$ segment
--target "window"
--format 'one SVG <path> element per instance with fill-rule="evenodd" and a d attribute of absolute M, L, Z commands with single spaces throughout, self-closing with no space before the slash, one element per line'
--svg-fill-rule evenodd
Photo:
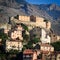
<path fill-rule="evenodd" d="M 32 22 L 36 22 L 36 16 L 35 18 L 32 14 L 30 17 L 30 21 Z"/>
<path fill-rule="evenodd" d="M 54 37 L 56 36 L 54 35 L 53 35 Z"/>
<path fill-rule="evenodd" d="M 15 44 L 13 47 L 12 45 L 12 48 L 16 48 Z"/>
<path fill-rule="evenodd" d="M 45 38 L 47 38 L 48 34 L 46 34 Z"/>

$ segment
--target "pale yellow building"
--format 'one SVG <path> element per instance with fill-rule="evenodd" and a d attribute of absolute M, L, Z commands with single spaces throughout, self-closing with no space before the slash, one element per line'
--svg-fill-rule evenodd
<path fill-rule="evenodd" d="M 10 41 L 6 40 L 6 51 L 10 52 L 8 51 L 13 50 L 17 50 L 21 51 L 23 47 L 23 45 L 21 41 L 11 41 L 13 40 Z"/>
<path fill-rule="evenodd" d="M 12 39 L 6 40 L 6 51 L 10 52 L 8 51 L 12 50 L 16 50 L 21 51 L 23 47 L 23 42 L 22 44 L 23 39 L 22 34 L 23 29 L 21 25 L 16 25 L 15 27 L 10 30 L 8 36 Z"/>
<path fill-rule="evenodd" d="M 35 27 L 45 28 L 46 30 L 50 30 L 51 27 L 51 22 L 41 17 L 33 16 L 32 14 L 31 16 L 23 16 L 23 15 L 18 15 L 17 18 L 11 17 L 11 20 L 14 20 L 15 21 L 15 23 L 22 23 L 28 26 L 29 30 L 32 30 Z M 47 32 L 44 29 L 42 29 L 41 34 L 42 35 L 40 40 L 42 41 L 42 43 L 51 43 L 51 37 L 49 35 L 47 35 Z M 14 34 L 12 33 L 11 37 L 12 36 L 13 39 L 15 34 L 15 37 L 17 37 L 14 32 Z M 16 34 L 17 34 L 17 33 Z M 13 36 L 12 35 L 13 35 Z"/>
<path fill-rule="evenodd" d="M 56 60 L 60 60 L 60 53 L 58 55 L 57 53 L 57 57 Z"/>
<path fill-rule="evenodd" d="M 19 38 L 19 40 L 23 40 L 22 33 L 23 29 L 20 24 L 18 27 L 17 25 L 17 29 L 15 26 L 15 30 L 14 28 L 12 32 L 11 30 L 11 34 L 10 32 L 11 35 L 11 37 L 13 40 L 17 40 L 15 39 Z"/>
<path fill-rule="evenodd" d="M 40 44 L 40 47 L 42 48 L 40 48 L 42 52 L 50 53 L 49 52 L 51 53 L 52 52 L 54 52 L 54 47 L 48 44 Z"/>
<path fill-rule="evenodd" d="M 11 20 L 13 20 L 17 23 L 23 23 L 27 25 L 35 26 L 42 27 L 49 29 L 51 28 L 51 24 L 50 21 L 45 21 L 45 19 L 41 17 L 33 16 L 34 15 L 28 16 L 18 15 L 17 18 L 11 17 Z"/>
<path fill-rule="evenodd" d="M 41 29 L 41 39 L 40 39 L 42 43 L 51 43 L 51 38 L 48 33 L 45 29 Z"/>
<path fill-rule="evenodd" d="M 60 36 L 57 35 L 57 40 L 59 41 L 60 40 Z"/>
<path fill-rule="evenodd" d="M 11 25 L 7 23 L 0 23 L 0 29 L 1 29 L 5 30 L 3 32 L 7 34 L 8 34 L 8 31 L 11 30 Z"/>
<path fill-rule="evenodd" d="M 9 30 L 11 30 L 11 25 L 9 24 L 8 23 L 5 29 L 4 28 L 4 33 L 8 34 Z"/>
<path fill-rule="evenodd" d="M 20 16 L 22 15 L 18 16 L 18 19 L 22 21 L 30 21 L 30 17 L 28 16 Z"/>

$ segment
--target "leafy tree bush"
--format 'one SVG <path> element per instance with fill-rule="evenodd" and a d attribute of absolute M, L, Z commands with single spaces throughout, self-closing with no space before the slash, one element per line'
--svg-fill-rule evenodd
<path fill-rule="evenodd" d="M 39 39 L 37 38 L 35 38 L 31 41 L 36 44 L 37 43 L 39 42 Z"/>
<path fill-rule="evenodd" d="M 15 54 L 19 52 L 20 51 L 16 50 L 10 49 L 12 50 L 9 50 L 10 55 L 11 54 Z"/>
<path fill-rule="evenodd" d="M 0 39 L 2 39 L 2 44 L 5 45 L 5 42 L 8 38 L 7 34 L 6 34 L 2 32 L 0 32 Z"/>
<path fill-rule="evenodd" d="M 24 29 L 28 31 L 28 28 L 25 24 L 21 23 L 21 25 Z"/>
<path fill-rule="evenodd" d="M 60 51 L 60 41 L 56 41 L 58 42 L 51 43 L 51 44 L 54 48 L 55 51 Z"/>
<path fill-rule="evenodd" d="M 8 38 L 7 34 L 0 32 L 0 38 L 3 40 L 9 39 Z"/>
<path fill-rule="evenodd" d="M 33 47 L 33 42 L 32 41 L 28 41 L 28 44 L 25 46 L 29 49 L 32 49 Z"/>

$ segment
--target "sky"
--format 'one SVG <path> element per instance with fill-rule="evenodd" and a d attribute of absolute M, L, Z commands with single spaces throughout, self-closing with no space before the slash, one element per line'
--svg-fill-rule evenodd
<path fill-rule="evenodd" d="M 25 0 L 28 2 L 34 4 L 55 4 L 60 6 L 60 0 Z"/>

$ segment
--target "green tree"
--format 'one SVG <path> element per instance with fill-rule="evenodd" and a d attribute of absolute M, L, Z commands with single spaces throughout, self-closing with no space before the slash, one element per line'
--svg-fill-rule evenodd
<path fill-rule="evenodd" d="M 6 54 L 0 54 L 0 59 L 2 60 L 6 60 Z"/>
<path fill-rule="evenodd" d="M 18 50 L 14 50 L 13 49 L 9 50 L 10 55 L 11 54 L 16 54 L 20 52 Z"/>
<path fill-rule="evenodd" d="M 51 44 L 54 48 L 55 51 L 60 51 L 60 41 L 56 41 L 58 42 L 51 43 Z"/>
<path fill-rule="evenodd" d="M 21 23 L 21 25 L 25 31 L 27 30 L 28 32 L 28 28 L 25 24 Z"/>
<path fill-rule="evenodd" d="M 37 43 L 40 41 L 38 38 L 35 38 L 31 41 L 36 44 Z"/>
<path fill-rule="evenodd" d="M 27 49 L 28 48 L 32 46 L 29 44 L 29 35 L 25 33 L 27 32 L 25 31 L 29 32 L 28 28 L 25 24 L 21 23 L 21 25 L 23 28 L 24 29 L 22 33 L 23 39 L 23 50 Z"/>
<path fill-rule="evenodd" d="M 32 40 L 29 40 L 29 37 L 30 39 L 29 35 L 26 34 L 26 31 L 29 31 L 27 26 L 25 24 L 21 23 L 21 25 L 23 28 L 24 29 L 23 34 L 23 43 L 26 42 L 24 43 L 28 43 L 23 46 L 23 50 L 27 48 L 30 49 L 34 48 L 33 47 L 33 42 L 35 44 L 39 42 L 40 41 L 39 38 L 38 39 L 35 34 L 34 37 Z"/>
<path fill-rule="evenodd" d="M 23 39 L 23 43 L 27 43 L 29 40 L 29 36 L 26 32 L 26 31 L 29 32 L 28 29 L 28 28 L 25 24 L 21 23 L 21 25 L 23 28 L 24 29 L 22 33 Z"/>
<path fill-rule="evenodd" d="M 31 49 L 33 49 L 33 47 L 34 49 L 33 44 L 35 44 L 39 42 L 39 39 L 38 38 L 34 38 L 33 40 L 28 41 L 28 42 L 25 46 L 24 48 Z"/>
<path fill-rule="evenodd" d="M 26 46 L 27 49 L 32 49 L 33 47 L 33 42 L 32 41 L 28 41 L 27 45 Z"/>
<path fill-rule="evenodd" d="M 2 43 L 4 43 L 7 38 L 8 40 L 8 38 L 7 34 L 6 34 L 2 32 L 0 32 L 0 39 L 2 39 Z"/>

